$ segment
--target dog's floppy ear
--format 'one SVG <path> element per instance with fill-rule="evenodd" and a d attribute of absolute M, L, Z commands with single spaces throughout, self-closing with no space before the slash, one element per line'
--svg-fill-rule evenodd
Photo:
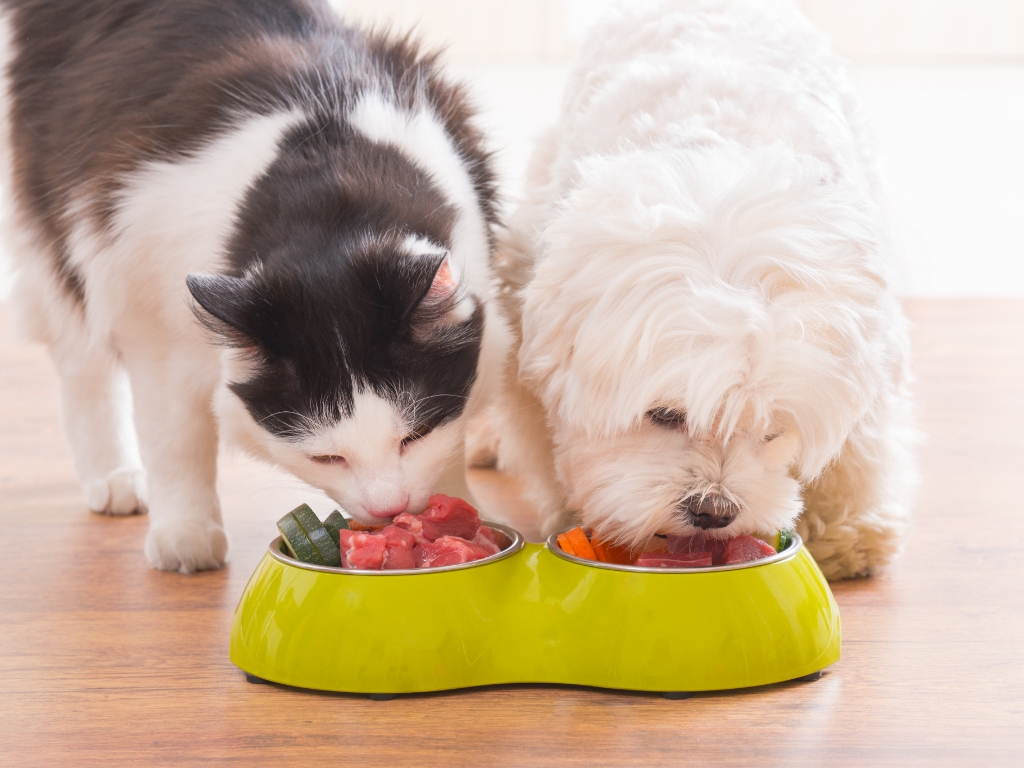
<path fill-rule="evenodd" d="M 225 275 L 189 274 L 186 279 L 187 287 L 198 306 L 193 306 L 193 310 L 201 324 L 230 346 L 249 347 L 255 345 L 251 325 L 252 317 L 251 287 L 246 279 Z"/>

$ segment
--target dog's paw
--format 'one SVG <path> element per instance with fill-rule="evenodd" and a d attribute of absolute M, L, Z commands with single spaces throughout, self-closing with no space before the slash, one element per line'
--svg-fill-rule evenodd
<path fill-rule="evenodd" d="M 127 515 L 147 512 L 147 491 L 146 476 L 144 470 L 134 467 L 122 467 L 111 472 L 105 477 L 86 482 L 84 486 L 86 501 L 91 510 L 100 514 L 119 515 Z"/>
<path fill-rule="evenodd" d="M 147 536 L 145 547 L 145 556 L 151 567 L 160 570 L 187 573 L 221 568 L 225 562 L 229 544 L 226 532 L 223 527 L 212 521 L 185 521 L 155 525 L 151 528 Z"/>

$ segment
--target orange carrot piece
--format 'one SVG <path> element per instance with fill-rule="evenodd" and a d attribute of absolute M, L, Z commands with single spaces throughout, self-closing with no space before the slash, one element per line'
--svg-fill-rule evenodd
<path fill-rule="evenodd" d="M 385 525 L 379 525 L 375 526 L 363 524 L 353 519 L 349 519 L 348 522 L 350 530 L 361 532 L 366 532 L 379 530 L 381 528 Z"/>
<path fill-rule="evenodd" d="M 615 564 L 630 565 L 636 560 L 629 548 L 605 543 L 594 538 L 591 543 L 599 561 Z"/>
<path fill-rule="evenodd" d="M 557 541 L 560 549 L 568 554 L 576 555 L 576 554 L 568 537 L 564 534 L 559 534 L 557 537 Z"/>
<path fill-rule="evenodd" d="M 585 533 L 581 527 L 577 526 L 564 534 L 569 539 L 577 557 L 592 560 L 597 560 L 597 557 L 591 544 Z"/>

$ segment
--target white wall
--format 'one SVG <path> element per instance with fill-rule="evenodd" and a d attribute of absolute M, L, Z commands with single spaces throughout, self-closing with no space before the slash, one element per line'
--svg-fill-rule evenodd
<path fill-rule="evenodd" d="M 838 52 L 859 62 L 950 63 L 1024 60 L 1024 0 L 796 0 L 809 16 L 834 39 Z M 588 24 L 616 0 L 331 0 L 352 19 L 389 23 L 403 30 L 416 25 L 430 43 L 449 46 L 449 60 L 458 62 L 535 64 L 564 62 L 571 58 Z"/>

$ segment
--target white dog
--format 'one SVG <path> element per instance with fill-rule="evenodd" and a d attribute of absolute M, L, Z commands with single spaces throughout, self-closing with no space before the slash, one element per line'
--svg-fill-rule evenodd
<path fill-rule="evenodd" d="M 525 200 L 511 222 L 499 259 L 507 310 L 519 336 L 500 409 L 499 467 L 523 477 L 546 536 L 574 514 L 604 537 L 635 545 L 656 532 L 683 534 L 702 530 L 715 536 L 774 531 L 795 524 L 829 578 L 869 574 L 897 553 L 908 526 L 908 505 L 914 477 L 905 321 L 890 284 L 884 223 L 859 110 L 841 65 L 820 33 L 787 1 L 669 0 L 653 7 L 621 9 L 592 32 L 572 75 L 558 124 L 538 146 L 530 168 Z"/>

